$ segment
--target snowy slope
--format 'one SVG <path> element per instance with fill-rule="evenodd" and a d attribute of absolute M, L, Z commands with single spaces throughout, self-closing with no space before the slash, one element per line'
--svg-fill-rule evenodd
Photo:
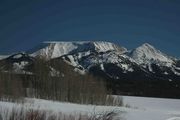
<path fill-rule="evenodd" d="M 72 42 L 44 42 L 41 48 L 39 48 L 33 52 L 32 51 L 32 56 L 36 57 L 37 56 L 42 56 L 48 59 L 61 58 L 62 58 L 69 64 L 75 67 L 75 71 L 79 71 L 79 73 L 85 73 L 85 71 L 89 71 L 92 67 L 95 67 L 100 66 L 102 71 L 106 72 L 107 67 L 103 67 L 106 65 L 106 66 L 110 64 L 112 69 L 117 69 L 119 70 L 115 72 L 120 72 L 120 73 L 116 73 L 118 76 L 115 75 L 114 77 L 117 78 L 122 75 L 121 73 L 126 73 L 132 72 L 141 71 L 144 76 L 152 76 L 152 73 L 155 74 L 159 71 L 162 75 L 160 77 L 166 79 L 169 75 L 168 79 L 171 79 L 173 74 L 176 76 L 180 76 L 180 70 L 179 72 L 180 67 L 175 66 L 177 60 L 173 58 L 169 56 L 168 56 L 155 48 L 151 45 L 147 43 L 146 43 L 135 49 L 127 53 L 127 49 L 121 46 L 119 46 L 109 42 L 97 41 L 93 42 L 87 41 L 74 41 Z M 150 75 L 145 75 L 146 73 L 150 73 Z M 158 76 L 158 79 L 159 78 L 158 74 L 153 76 Z M 146 79 L 148 78 L 144 78 L 142 79 Z"/>
<path fill-rule="evenodd" d="M 156 63 L 163 64 L 168 66 L 172 66 L 170 65 L 174 64 L 174 59 L 173 59 L 170 57 L 166 55 L 160 51 L 155 48 L 151 45 L 147 43 L 146 43 L 141 46 L 137 48 L 132 51 L 131 50 L 130 57 L 131 57 L 139 64 L 143 64 Z"/>
<path fill-rule="evenodd" d="M 180 76 L 180 71 L 178 70 L 179 68 L 180 67 L 176 66 L 177 62 L 177 59 L 167 55 L 163 53 L 162 52 L 151 45 L 147 43 L 146 43 L 133 50 L 128 54 L 132 59 L 136 61 L 136 63 L 145 68 L 149 71 L 154 73 L 159 72 L 164 73 L 162 74 L 168 75 L 172 74 Z M 156 69 L 156 68 L 158 67 L 158 69 Z M 152 66 L 157 66 L 155 67 Z M 155 69 L 157 70 L 154 70 Z"/>
<path fill-rule="evenodd" d="M 116 118 L 119 117 L 124 118 L 121 120 L 180 120 L 180 100 L 176 99 L 167 99 L 153 98 L 137 97 L 133 97 L 123 96 L 124 103 L 129 107 L 120 107 L 104 106 L 84 105 L 74 104 L 68 103 L 54 102 L 45 100 L 35 99 L 28 99 L 27 102 L 22 105 L 18 104 L 11 103 L 5 102 L 0 102 L 0 107 L 3 109 L 0 109 L 1 110 L 6 109 L 4 108 L 12 109 L 13 106 L 17 109 L 22 107 L 20 106 L 24 106 L 28 108 L 51 111 L 55 113 L 62 112 L 68 114 L 76 114 L 80 113 L 85 114 L 89 114 L 89 115 L 102 113 L 108 111 L 114 111 L 118 113 L 117 115 L 114 120 L 118 120 Z"/>
<path fill-rule="evenodd" d="M 7 58 L 9 55 L 0 55 L 0 60 Z"/>
<path fill-rule="evenodd" d="M 46 47 L 42 48 L 39 50 L 32 53 L 32 56 L 44 56 L 49 59 L 56 58 L 64 55 L 71 54 L 76 52 L 89 51 L 103 52 L 110 51 L 117 51 L 124 52 L 127 50 L 123 47 L 120 47 L 112 43 L 108 42 L 103 42 L 99 41 L 95 42 L 83 41 L 85 42 L 82 41 L 78 42 L 45 42 L 42 44 L 46 44 Z"/>
<path fill-rule="evenodd" d="M 69 55 L 62 57 L 67 60 L 68 59 L 71 65 L 74 65 L 72 66 L 76 67 L 80 66 L 87 70 L 89 70 L 91 67 L 96 66 L 101 66 L 101 70 L 106 71 L 104 68 L 104 64 L 113 64 L 124 70 L 125 72 L 127 71 L 131 72 L 135 71 L 133 69 L 133 65 L 136 64 L 132 59 L 127 56 L 120 53 L 116 51 L 111 51 L 113 52 L 107 52 L 99 54 L 92 53 L 88 53 L 88 51 L 85 55 L 85 53 L 78 53 L 78 55 Z"/>

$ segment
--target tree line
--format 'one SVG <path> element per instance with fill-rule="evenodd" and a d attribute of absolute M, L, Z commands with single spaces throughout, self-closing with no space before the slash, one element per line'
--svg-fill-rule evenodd
<path fill-rule="evenodd" d="M 110 97 L 111 91 L 107 89 L 106 85 L 102 79 L 98 78 L 95 77 L 89 74 L 82 75 L 75 72 L 73 68 L 60 59 L 56 59 L 49 61 L 47 61 L 43 58 L 37 58 L 33 63 L 32 65 L 26 68 L 26 71 L 30 71 L 23 74 L 14 74 L 13 71 L 0 71 L 0 96 L 1 100 L 9 100 L 20 99 L 26 97 L 40 98 L 43 99 L 61 101 L 66 102 L 70 102 L 84 104 L 108 105 L 122 105 L 122 99 L 116 99 L 111 96 Z"/>

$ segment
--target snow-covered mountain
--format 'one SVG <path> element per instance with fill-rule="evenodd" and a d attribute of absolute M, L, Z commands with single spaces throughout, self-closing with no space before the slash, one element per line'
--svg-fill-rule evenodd
<path fill-rule="evenodd" d="M 89 74 L 106 81 L 107 87 L 114 92 L 112 94 L 119 94 L 147 96 L 166 97 L 175 97 L 179 96 L 180 82 L 180 60 L 167 55 L 162 52 L 151 45 L 146 43 L 137 48 L 132 50 L 128 50 L 124 47 L 108 42 L 89 42 L 87 41 L 83 42 L 79 41 L 77 42 L 45 42 L 29 51 L 27 51 L 31 53 L 21 53 L 13 54 L 6 58 L 0 60 L 0 71 L 8 72 L 8 71 L 20 74 L 32 76 L 36 74 L 34 70 L 35 68 L 37 69 L 39 64 L 46 66 L 50 76 L 67 76 L 67 74 L 64 74 L 64 70 L 68 70 L 69 73 L 74 74 L 80 74 L 84 76 L 89 75 Z M 38 58 L 47 58 L 43 60 Z M 42 61 L 42 64 L 38 63 Z M 38 69 L 41 71 L 42 68 Z"/>
<path fill-rule="evenodd" d="M 64 61 L 68 64 L 75 68 L 73 69 L 78 72 L 83 74 L 87 72 L 110 79 L 121 80 L 121 79 L 126 80 L 146 79 L 151 80 L 157 79 L 162 80 L 175 80 L 180 79 L 180 62 L 176 59 L 163 53 L 159 50 L 158 50 L 150 44 L 146 43 L 137 48 L 132 50 L 128 50 L 124 47 L 109 42 L 97 41 L 93 42 L 89 41 L 76 41 L 78 42 L 72 41 L 74 42 L 45 42 L 35 48 L 31 50 L 29 55 L 24 53 L 20 54 L 16 54 L 9 57 L 0 61 L 0 64 L 4 60 L 10 62 L 13 66 L 18 67 L 21 69 L 27 65 L 32 64 L 35 57 L 41 57 L 45 58 L 49 61 L 56 59 L 60 59 Z"/>
<path fill-rule="evenodd" d="M 147 43 L 146 43 L 133 50 L 129 53 L 129 57 L 130 57 L 137 62 L 136 63 L 145 68 L 151 72 L 157 73 L 155 72 L 158 72 L 159 74 L 160 70 L 162 74 L 167 74 L 165 75 L 171 74 L 175 74 L 179 76 L 180 74 L 179 70 L 180 68 L 176 65 L 178 61 L 177 59 L 167 55 L 163 53 L 162 52 L 151 45 Z"/>
<path fill-rule="evenodd" d="M 144 44 L 139 47 L 135 49 L 130 52 L 130 57 L 135 60 L 138 64 L 145 64 L 154 63 L 163 64 L 169 66 L 170 66 L 175 63 L 175 59 L 174 59 L 171 57 L 166 55 L 159 50 L 158 50 L 151 45 L 147 43 Z"/>
<path fill-rule="evenodd" d="M 35 50 L 32 54 L 32 56 L 43 56 L 49 59 L 60 57 L 64 55 L 76 53 L 81 52 L 88 51 L 101 52 L 114 51 L 118 51 L 122 53 L 127 51 L 126 48 L 122 47 L 120 47 L 112 43 L 108 42 L 104 42 L 100 41 L 96 42 L 82 41 L 78 41 L 80 42 L 45 42 L 40 46 L 44 46 L 38 50 Z"/>

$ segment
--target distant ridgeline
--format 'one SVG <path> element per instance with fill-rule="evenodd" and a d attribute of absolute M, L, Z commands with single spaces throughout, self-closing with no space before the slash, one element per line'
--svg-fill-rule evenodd
<path fill-rule="evenodd" d="M 151 45 L 147 43 L 144 44 L 139 47 L 132 50 L 128 50 L 124 47 L 109 42 L 97 41 L 92 42 L 84 41 L 79 41 L 75 42 L 45 42 L 38 46 L 27 52 L 19 53 L 4 57 L 3 55 L 0 59 L 0 65 L 1 77 L 7 74 L 12 74 L 16 76 L 23 81 L 23 86 L 24 88 L 36 86 L 42 86 L 43 83 L 36 82 L 32 79 L 40 77 L 42 79 L 46 79 L 41 76 L 46 73 L 49 77 L 45 76 L 50 80 L 60 76 L 61 76 L 61 79 L 68 76 L 73 82 L 71 83 L 76 84 L 73 77 L 68 72 L 64 73 L 65 66 L 67 66 L 71 69 L 71 73 L 76 76 L 81 76 L 76 78 L 76 81 L 81 78 L 85 81 L 90 78 L 86 77 L 82 78 L 87 75 L 99 82 L 99 81 L 103 80 L 105 83 L 105 87 L 107 91 L 110 91 L 114 94 L 144 96 L 163 97 L 180 98 L 180 61 L 176 58 L 167 55 L 158 50 Z M 42 65 L 38 67 L 37 65 Z"/>

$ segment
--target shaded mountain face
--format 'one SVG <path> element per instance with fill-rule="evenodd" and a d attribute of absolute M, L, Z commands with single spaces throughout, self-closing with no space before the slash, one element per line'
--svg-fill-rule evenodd
<path fill-rule="evenodd" d="M 0 69 L 3 70 L 7 71 L 11 71 L 19 73 L 23 73 L 27 71 L 26 68 L 27 70 L 28 66 L 32 65 L 34 61 L 34 58 L 25 53 L 18 53 L 11 55 L 1 60 L 0 61 Z"/>
<path fill-rule="evenodd" d="M 13 55 L 7 58 L 0 61 L 1 65 L 4 61 L 16 71 L 27 70 L 26 66 L 30 67 L 36 59 L 34 59 L 38 57 L 42 57 L 49 61 L 56 59 L 62 60 L 69 65 L 73 66 L 75 71 L 81 74 L 85 74 L 88 72 L 97 76 L 102 77 L 109 80 L 180 80 L 180 63 L 178 60 L 167 55 L 158 50 L 151 45 L 146 43 L 139 47 L 131 51 L 127 51 L 127 49 L 121 46 L 119 46 L 109 42 L 103 42 L 99 41 L 95 42 L 90 42 L 84 41 L 86 42 L 45 42 L 40 45 L 34 49 L 32 49 L 30 54 L 21 53 Z M 2 65 L 1 68 L 7 68 Z"/>

